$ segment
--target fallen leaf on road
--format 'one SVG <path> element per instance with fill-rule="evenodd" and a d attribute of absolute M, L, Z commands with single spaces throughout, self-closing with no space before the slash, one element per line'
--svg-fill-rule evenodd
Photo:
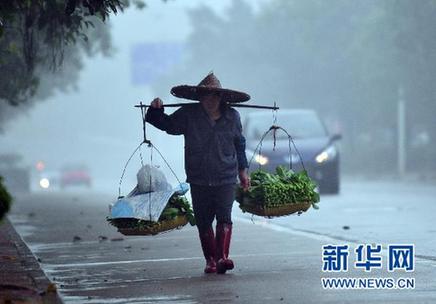
<path fill-rule="evenodd" d="M 46 292 L 49 293 L 55 293 L 57 292 L 57 288 L 55 284 L 53 283 L 49 283 L 49 284 L 46 289 Z"/>

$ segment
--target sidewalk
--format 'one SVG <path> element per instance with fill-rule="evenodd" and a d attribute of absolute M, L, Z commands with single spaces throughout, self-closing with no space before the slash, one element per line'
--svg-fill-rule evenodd
<path fill-rule="evenodd" d="M 50 282 L 41 269 L 39 264 L 35 257 L 17 233 L 7 218 L 0 224 L 0 304 L 15 303 L 62 303 L 57 293 L 56 286 Z"/>

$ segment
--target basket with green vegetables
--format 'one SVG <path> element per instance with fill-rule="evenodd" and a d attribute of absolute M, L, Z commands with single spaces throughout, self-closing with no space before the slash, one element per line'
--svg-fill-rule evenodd
<path fill-rule="evenodd" d="M 116 218 L 118 219 L 107 218 L 108 222 L 112 225 L 118 228 L 118 231 L 126 235 L 155 235 L 162 232 L 183 227 L 189 222 L 193 227 L 195 224 L 195 220 L 193 212 L 189 203 L 184 196 L 173 195 L 166 206 L 157 222 L 140 219 L 130 218 Z"/>
<path fill-rule="evenodd" d="M 236 194 L 236 199 L 239 203 L 242 211 L 262 216 L 266 216 L 270 217 L 287 215 L 297 212 L 307 211 L 311 205 L 314 209 L 318 209 L 317 203 L 320 199 L 319 195 L 316 191 L 316 185 L 310 178 L 305 170 L 296 173 L 282 166 L 278 166 L 274 175 L 260 169 L 254 171 L 250 174 L 251 180 L 251 188 L 246 193 L 239 185 Z"/>

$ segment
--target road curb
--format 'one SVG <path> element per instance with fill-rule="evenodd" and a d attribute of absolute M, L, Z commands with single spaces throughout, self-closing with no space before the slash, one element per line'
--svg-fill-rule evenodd
<path fill-rule="evenodd" d="M 36 258 L 33 254 L 7 218 L 5 218 L 0 225 L 0 303 L 45 303 L 49 304 L 58 303 L 63 303 L 57 292 L 56 285 L 49 280 L 41 268 Z"/>

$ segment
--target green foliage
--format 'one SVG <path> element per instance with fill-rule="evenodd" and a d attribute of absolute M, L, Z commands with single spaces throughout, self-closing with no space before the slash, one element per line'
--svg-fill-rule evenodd
<path fill-rule="evenodd" d="M 145 3 L 140 0 L 25 0 L 8 0 L 0 2 L 0 123 L 6 119 L 5 110 L 8 106 L 17 106 L 44 99 L 51 95 L 55 89 L 63 89 L 74 86 L 82 66 L 82 57 L 84 53 L 89 56 L 99 52 L 108 55 L 111 48 L 109 30 L 104 24 L 110 15 L 120 12 L 132 4 L 138 8 L 144 7 Z"/>
<path fill-rule="evenodd" d="M 240 204 L 242 209 L 245 204 L 258 205 L 269 207 L 274 207 L 288 204 L 292 204 L 304 202 L 311 202 L 313 207 L 317 210 L 317 204 L 320 199 L 319 195 L 316 191 L 316 185 L 308 175 L 306 171 L 301 171 L 296 173 L 282 166 L 278 166 L 274 175 L 260 169 L 254 171 L 250 174 L 251 180 L 251 186 L 248 192 L 244 192 L 241 187 L 237 187 L 236 199 Z"/>
<path fill-rule="evenodd" d="M 175 218 L 177 216 L 182 215 L 186 216 L 190 224 L 193 226 L 195 225 L 195 219 L 193 211 L 187 199 L 183 196 L 173 195 L 170 200 L 168 204 L 164 210 L 160 218 L 160 220 L 166 220 Z"/>
<path fill-rule="evenodd" d="M 74 85 L 78 72 L 81 68 L 81 59 L 83 52 L 90 54 L 95 50 L 109 49 L 108 35 L 98 19 L 82 9 L 70 15 L 65 14 L 65 1 L 5 1 L 0 6 L 0 22 L 1 26 L 0 45 L 0 96 L 0 108 L 10 105 L 15 106 L 46 98 L 57 88 L 62 88 Z M 51 83 L 44 87 L 44 81 L 41 81 L 41 75 Z M 60 69 L 63 62 L 68 69 Z M 5 118 L 0 116 L 1 121 Z"/>
<path fill-rule="evenodd" d="M 86 28 L 93 27 L 96 17 L 105 21 L 111 12 L 116 13 L 123 10 L 128 3 L 123 1 L 115 0 L 79 0 L 57 1 L 50 0 L 28 1 L 6 1 L 0 8 L 0 14 L 1 26 L 3 34 L 0 38 L 5 36 L 18 35 L 16 42 L 19 47 L 18 52 L 23 58 L 27 69 L 31 70 L 35 68 L 35 64 L 42 59 L 39 55 L 40 47 L 41 43 L 46 46 L 51 50 L 51 64 L 55 67 L 59 65 L 62 61 L 62 53 L 65 46 L 72 43 L 76 43 L 79 39 L 88 40 Z"/>
<path fill-rule="evenodd" d="M 11 204 L 12 202 L 12 198 L 10 194 L 8 192 L 6 188 L 2 183 L 3 179 L 0 175 L 0 222 L 1 222 L 3 218 L 7 213 L 10 209 Z"/>
<path fill-rule="evenodd" d="M 154 230 L 158 229 L 161 222 L 170 220 L 174 219 L 178 216 L 186 216 L 186 217 L 191 226 L 195 226 L 195 219 L 193 211 L 187 199 L 183 196 L 173 195 L 170 199 L 167 205 L 163 211 L 160 217 L 158 222 L 136 219 L 115 219 L 107 218 L 107 221 L 112 225 L 119 228 L 132 228 L 142 230 Z"/>

